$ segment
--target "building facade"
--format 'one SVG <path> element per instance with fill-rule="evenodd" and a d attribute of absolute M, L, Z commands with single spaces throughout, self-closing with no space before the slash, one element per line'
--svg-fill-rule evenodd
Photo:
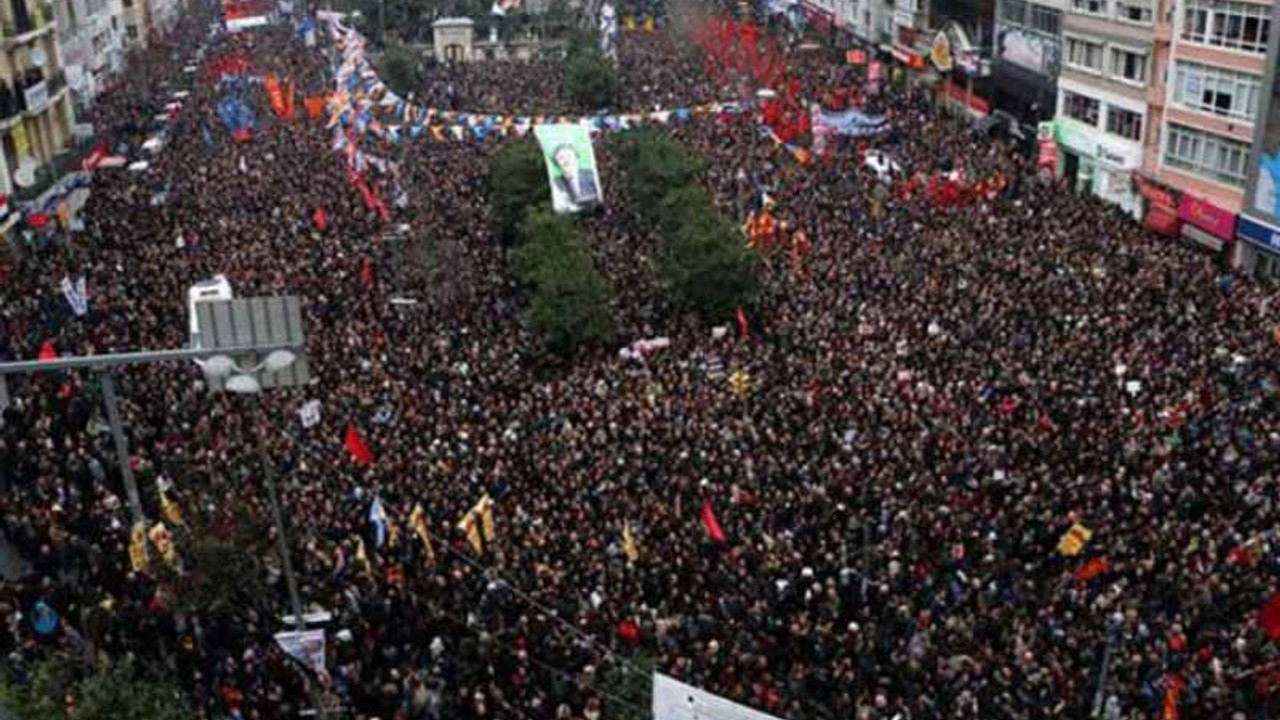
<path fill-rule="evenodd" d="M 1142 215 L 1141 196 L 1134 190 L 1133 174 L 1142 168 L 1144 141 L 1154 131 L 1148 117 L 1148 95 L 1155 69 L 1153 58 L 1155 43 L 1154 0 L 1066 0 L 1062 24 L 1061 67 L 1057 85 L 1055 135 L 1062 155 L 1061 170 L 1076 192 L 1095 194 L 1138 218 Z"/>
<path fill-rule="evenodd" d="M 1056 111 L 1057 81 L 1061 63 L 1063 0 L 999 0 L 996 5 L 995 44 L 993 51 L 993 101 L 996 107 L 1009 112 L 1023 122 L 1034 123 L 1052 119 Z"/>
<path fill-rule="evenodd" d="M 1258 106 L 1242 204 L 1236 227 L 1236 249 L 1234 259 L 1241 269 L 1258 277 L 1280 282 L 1280 67 L 1280 41 L 1275 31 L 1280 20 L 1280 3 L 1272 7 L 1268 54 L 1265 63 L 1266 70 L 1257 100 Z"/>
<path fill-rule="evenodd" d="M 1167 48 L 1157 48 L 1165 70 L 1162 81 L 1152 92 L 1153 127 L 1159 128 L 1159 136 L 1147 145 L 1144 177 L 1174 191 L 1178 204 L 1178 224 L 1169 224 L 1169 234 L 1178 234 L 1218 251 L 1231 251 L 1236 216 L 1242 210 L 1257 119 L 1264 103 L 1263 92 L 1274 7 L 1265 2 L 1178 0 L 1160 20 L 1160 35 L 1167 38 Z"/>
<path fill-rule="evenodd" d="M 0 145 L 0 194 L 5 195 L 5 232 L 17 212 L 10 212 L 18 201 L 33 199 L 62 176 L 60 162 L 71 139 L 74 114 L 62 66 L 52 8 L 39 0 L 6 0 L 0 3 Z"/>
<path fill-rule="evenodd" d="M 77 107 L 82 109 L 92 102 L 93 98 L 110 84 L 112 76 L 123 68 L 126 30 L 122 0 L 61 0 L 53 5 L 57 23 L 58 39 L 62 55 L 63 67 Z"/>

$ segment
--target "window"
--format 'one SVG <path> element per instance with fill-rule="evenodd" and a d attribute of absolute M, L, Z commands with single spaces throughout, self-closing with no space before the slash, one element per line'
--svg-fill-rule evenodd
<path fill-rule="evenodd" d="M 1075 68 L 1097 73 L 1101 73 L 1103 69 L 1103 61 L 1102 44 L 1098 42 L 1093 42 L 1079 38 L 1066 37 L 1067 51 L 1067 64 Z"/>
<path fill-rule="evenodd" d="M 1171 167 L 1181 169 L 1234 186 L 1243 187 L 1245 182 L 1246 168 L 1250 151 L 1249 145 L 1232 139 L 1215 135 L 1196 129 L 1170 123 L 1164 157 L 1165 163 Z"/>
<path fill-rule="evenodd" d="M 1146 25 L 1150 25 L 1153 20 L 1152 0 L 1117 0 L 1115 5 L 1114 14 L 1115 19 L 1120 21 Z"/>
<path fill-rule="evenodd" d="M 1060 34 L 1061 18 L 1061 11 L 1040 5 L 1031 5 L 1030 25 L 1034 30 L 1056 37 Z"/>
<path fill-rule="evenodd" d="M 138 34 L 137 27 L 132 25 L 128 25 L 126 31 L 127 37 L 131 40 L 135 40 L 138 38 Z"/>
<path fill-rule="evenodd" d="M 1106 0 L 1071 0 L 1071 8 L 1074 12 L 1095 15 L 1105 15 L 1107 10 Z"/>
<path fill-rule="evenodd" d="M 1147 69 L 1147 54 L 1139 53 L 1120 48 L 1112 47 L 1111 52 L 1111 74 L 1114 78 L 1137 84 L 1145 84 Z"/>
<path fill-rule="evenodd" d="M 1266 54 L 1270 32 L 1271 18 L 1271 6 L 1239 2 L 1210 2 L 1206 0 L 1187 0 L 1183 20 L 1182 39 L 1191 42 L 1261 54 Z"/>
<path fill-rule="evenodd" d="M 1026 17 L 1027 3 L 1023 0 L 1005 0 L 1001 3 L 1000 14 L 1000 18 L 1008 23 L 1021 26 L 1026 24 Z"/>
<path fill-rule="evenodd" d="M 1107 111 L 1106 131 L 1129 140 L 1137 141 L 1141 140 L 1143 123 L 1143 114 L 1119 107 L 1109 105 Z"/>
<path fill-rule="evenodd" d="M 1063 90 L 1063 111 L 1066 116 L 1095 127 L 1098 125 L 1100 110 L 1100 102 L 1096 99 L 1072 92 L 1068 90 Z"/>
<path fill-rule="evenodd" d="M 1261 77 L 1218 67 L 1191 62 L 1179 61 L 1176 66 L 1174 89 L 1174 102 L 1189 109 L 1229 117 L 1252 121 L 1257 111 L 1261 89 Z"/>

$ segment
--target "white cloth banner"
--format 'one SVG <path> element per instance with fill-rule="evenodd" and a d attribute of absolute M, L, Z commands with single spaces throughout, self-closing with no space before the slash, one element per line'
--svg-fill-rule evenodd
<path fill-rule="evenodd" d="M 88 306 L 88 297 L 85 278 L 82 276 L 73 284 L 69 277 L 64 276 L 61 286 L 63 293 L 75 316 L 82 317 L 87 314 Z"/>
<path fill-rule="evenodd" d="M 320 423 L 320 418 L 321 402 L 317 399 L 312 399 L 307 402 L 300 408 L 299 413 L 300 421 L 305 429 L 309 429 Z"/>
<path fill-rule="evenodd" d="M 277 633 L 274 637 L 283 651 L 317 673 L 325 673 L 325 653 L 326 639 L 324 630 L 309 630 L 305 631 L 294 631 Z"/>
<path fill-rule="evenodd" d="M 775 717 L 683 683 L 662 674 L 653 673 L 653 686 L 652 713 L 654 720 L 780 720 Z"/>

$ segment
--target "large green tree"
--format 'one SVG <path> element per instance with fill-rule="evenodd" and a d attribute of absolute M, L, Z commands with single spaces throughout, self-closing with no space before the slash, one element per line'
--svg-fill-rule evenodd
<path fill-rule="evenodd" d="M 172 680 L 150 677 L 128 662 L 103 663 L 89 671 L 75 665 L 66 657 L 53 657 L 35 666 L 22 686 L 11 683 L 9 677 L 0 677 L 0 704 L 20 720 L 190 720 L 195 714 L 186 695 Z M 74 714 L 68 713 L 68 699 L 74 699 Z"/>
<path fill-rule="evenodd" d="M 519 230 L 523 240 L 514 255 L 514 268 L 517 276 L 532 292 L 528 318 L 530 328 L 550 350 L 563 353 L 607 338 L 613 333 L 612 292 L 607 282 L 596 269 L 589 253 L 577 236 L 576 229 L 571 221 L 541 208 L 529 211 Z"/>
<path fill-rule="evenodd" d="M 664 211 L 664 199 L 669 193 L 678 192 L 695 184 L 703 169 L 703 164 L 678 141 L 659 131 L 645 129 L 626 133 L 618 138 L 617 148 L 626 170 L 626 191 L 631 204 L 653 220 Z"/>
<path fill-rule="evenodd" d="M 581 110 L 587 112 L 595 112 L 608 109 L 615 104 L 618 87 L 617 73 L 613 63 L 606 57 L 590 42 L 578 42 L 571 46 L 564 68 L 564 80 L 565 88 L 574 104 Z"/>
<path fill-rule="evenodd" d="M 503 241 L 509 245 L 519 241 L 519 227 L 529 209 L 540 205 L 549 207 L 550 201 L 546 169 L 542 154 L 536 142 L 530 139 L 507 143 L 490 162 L 488 176 L 488 185 L 491 221 Z"/>

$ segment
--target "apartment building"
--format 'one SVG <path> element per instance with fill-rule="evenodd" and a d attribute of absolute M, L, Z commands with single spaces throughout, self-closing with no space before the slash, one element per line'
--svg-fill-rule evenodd
<path fill-rule="evenodd" d="M 1147 194 L 1148 225 L 1168 234 L 1184 236 L 1216 251 L 1227 249 L 1235 237 L 1236 217 L 1242 208 L 1256 121 L 1261 107 L 1274 8 L 1270 2 L 1234 0 L 1166 0 L 1156 21 L 1160 40 L 1157 56 L 1162 70 L 1151 93 L 1152 125 L 1159 134 L 1148 138 L 1140 186 Z"/>
<path fill-rule="evenodd" d="M 59 45 L 61 49 L 63 65 L 77 107 L 86 107 L 97 94 L 110 84 L 110 77 L 123 68 L 126 31 L 124 19 L 124 7 L 121 0 L 58 0 L 54 5 Z"/>
<path fill-rule="evenodd" d="M 1066 0 L 1062 25 L 1062 55 L 1057 87 L 1057 108 L 1054 132 L 1062 157 L 1062 171 L 1077 192 L 1089 192 L 1121 207 L 1136 218 L 1142 215 L 1141 196 L 1134 189 L 1133 174 L 1143 166 L 1144 139 L 1154 132 L 1148 117 L 1148 94 L 1155 68 L 1155 0 Z"/>
<path fill-rule="evenodd" d="M 1234 260 L 1241 269 L 1258 277 L 1280 282 L 1280 66 L 1280 37 L 1270 29 L 1269 46 L 1265 64 L 1267 68 L 1258 98 L 1259 110 L 1254 123 L 1254 138 L 1251 148 L 1242 213 L 1237 217 Z M 1275 28 L 1280 21 L 1280 3 L 1272 7 L 1271 28 Z"/>
<path fill-rule="evenodd" d="M 1009 112 L 1022 121 L 1032 123 L 1052 119 L 1056 111 L 1057 81 L 1061 63 L 1063 0 L 998 0 L 996 7 L 995 44 L 993 51 L 994 102 L 997 107 Z"/>
<path fill-rule="evenodd" d="M 0 0 L 0 166 L 0 195 L 5 196 L 5 213 L 10 211 L 18 201 L 33 199 L 61 177 L 61 157 L 71 138 L 71 128 L 74 118 L 56 36 L 52 7 L 41 0 Z M 10 228 L 17 213 L 9 213 L 2 226 L 6 232 Z"/>

